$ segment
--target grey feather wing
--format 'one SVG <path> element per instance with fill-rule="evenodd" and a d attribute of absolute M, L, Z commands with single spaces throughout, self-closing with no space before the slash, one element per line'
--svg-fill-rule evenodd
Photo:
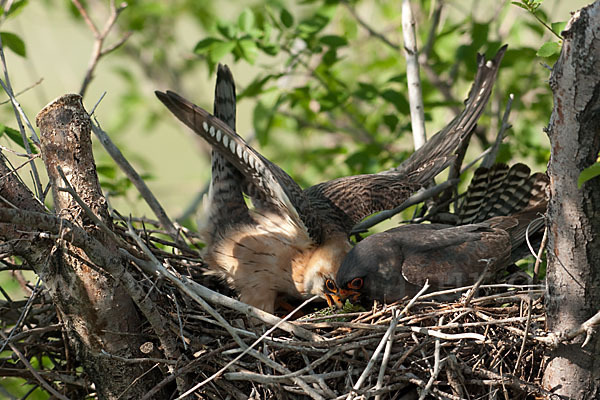
<path fill-rule="evenodd" d="M 410 225 L 393 230 L 397 245 L 401 247 L 404 258 L 402 266 L 402 274 L 409 283 L 421 286 L 428 280 L 430 285 L 435 288 L 453 287 L 472 284 L 477 280 L 484 270 L 489 259 L 491 272 L 506 265 L 509 259 L 511 247 L 509 234 L 505 230 L 491 227 L 486 224 L 477 224 L 437 229 L 411 229 Z"/>
<path fill-rule="evenodd" d="M 393 208 L 400 204 L 412 194 L 421 187 L 421 183 L 408 181 L 405 176 L 399 176 L 395 174 L 381 175 L 373 174 L 343 177 L 316 185 L 306 189 L 305 193 L 317 211 L 322 214 L 322 220 L 333 229 L 349 233 L 354 225 L 367 216 L 379 211 Z"/>

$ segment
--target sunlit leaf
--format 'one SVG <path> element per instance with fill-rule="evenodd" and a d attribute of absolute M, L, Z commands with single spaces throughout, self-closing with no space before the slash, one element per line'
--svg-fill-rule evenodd
<path fill-rule="evenodd" d="M 255 17 L 252 11 L 251 10 L 246 8 L 240 15 L 238 19 L 238 26 L 243 32 L 247 32 L 251 30 L 254 26 L 255 22 Z"/>
<path fill-rule="evenodd" d="M 559 43 L 555 42 L 545 42 L 540 48 L 537 52 L 536 55 L 540 57 L 544 57 L 545 58 L 553 56 L 559 53 L 560 53 L 560 49 L 561 47 Z"/>
<path fill-rule="evenodd" d="M 568 22 L 566 21 L 562 21 L 564 22 L 555 22 L 550 25 L 552 29 L 552 31 L 559 35 L 561 35 L 561 32 L 565 29 Z"/>
<path fill-rule="evenodd" d="M 251 40 L 247 39 L 241 39 L 238 43 L 242 53 L 242 57 L 251 64 L 253 64 L 258 54 L 258 48 L 255 42 Z"/>
<path fill-rule="evenodd" d="M 212 62 L 215 63 L 221 60 L 225 56 L 230 53 L 236 47 L 236 42 L 216 42 L 211 45 L 210 51 L 209 55 Z"/>
<path fill-rule="evenodd" d="M 9 48 L 18 55 L 23 56 L 21 57 L 26 57 L 26 47 L 24 41 L 20 37 L 15 34 L 7 32 L 0 32 L 0 36 L 2 41 L 3 46 L 5 46 Z"/>
<path fill-rule="evenodd" d="M 578 180 L 578 186 L 580 189 L 582 185 L 586 182 L 600 175 L 600 163 L 596 161 L 596 163 L 584 169 L 580 174 Z"/>

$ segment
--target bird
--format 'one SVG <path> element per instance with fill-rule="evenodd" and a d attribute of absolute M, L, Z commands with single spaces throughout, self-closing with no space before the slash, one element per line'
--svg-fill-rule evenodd
<path fill-rule="evenodd" d="M 525 235 L 539 232 L 544 226 L 544 220 L 541 216 L 546 212 L 548 178 L 546 174 L 540 173 L 530 174 L 530 168 L 521 163 L 509 167 L 505 164 L 497 164 L 491 168 L 480 168 L 476 170 L 458 213 L 458 226 L 434 223 L 430 224 L 408 224 L 372 235 L 357 243 L 343 260 L 334 281 L 325 281 L 332 301 L 340 309 L 347 298 L 355 302 L 365 298 L 387 303 L 399 300 L 406 296 L 414 296 L 420 291 L 427 280 L 432 290 L 458 287 L 474 284 L 483 273 L 493 274 L 507 267 L 528 254 Z"/>
<path fill-rule="evenodd" d="M 314 185 L 303 190 L 288 174 L 249 145 L 235 130 L 235 84 L 230 70 L 226 66 L 218 65 L 215 94 L 214 115 L 172 91 L 155 91 L 156 96 L 176 117 L 212 146 L 212 178 L 207 198 L 203 205 L 203 217 L 199 226 L 205 245 L 202 256 L 209 269 L 225 280 L 239 293 L 239 300 L 273 314 L 278 295 L 305 298 L 318 295 L 332 304 L 324 283 L 333 279 L 343 259 L 352 248 L 349 236 L 353 226 L 362 219 L 376 212 L 396 207 L 442 171 L 455 158 L 454 151 L 474 128 L 490 96 L 506 46 L 502 46 L 493 59 L 486 61 L 482 55 L 478 55 L 478 70 L 463 111 L 446 126 L 396 168 L 378 173 L 342 177 Z M 250 198 L 251 207 L 244 198 L 244 194 Z"/>

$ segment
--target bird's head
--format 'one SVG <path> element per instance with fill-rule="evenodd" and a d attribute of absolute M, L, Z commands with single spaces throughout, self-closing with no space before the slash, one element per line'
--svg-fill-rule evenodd
<path fill-rule="evenodd" d="M 372 300 L 387 301 L 392 301 L 402 298 L 405 292 L 405 281 L 402 276 L 403 253 L 394 245 L 393 238 L 385 233 L 379 233 L 371 236 L 358 243 L 344 258 L 337 272 L 335 281 L 325 281 L 326 290 L 337 307 L 341 307 L 347 298 L 354 302 L 365 297 Z"/>
<path fill-rule="evenodd" d="M 326 299 L 330 306 L 333 305 L 327 286 L 328 282 L 333 283 L 338 269 L 345 256 L 352 248 L 352 247 L 345 234 L 336 234 L 315 249 L 311 254 L 304 269 L 304 293 L 309 294 L 318 295 Z"/>

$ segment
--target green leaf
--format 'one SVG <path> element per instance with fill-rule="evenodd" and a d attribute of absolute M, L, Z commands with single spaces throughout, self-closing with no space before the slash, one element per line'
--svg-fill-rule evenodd
<path fill-rule="evenodd" d="M 253 13 L 250 9 L 246 8 L 240 15 L 238 18 L 238 27 L 239 27 L 241 31 L 246 32 L 250 31 L 254 26 L 255 24 L 255 17 Z"/>
<path fill-rule="evenodd" d="M 6 32 L 0 32 L 0 36 L 2 41 L 3 46 L 5 46 L 9 48 L 18 55 L 23 56 L 21 57 L 26 57 L 26 49 L 24 41 L 18 36 L 12 33 Z"/>
<path fill-rule="evenodd" d="M 528 7 L 525 5 L 519 2 L 514 1 L 510 3 L 512 3 L 512 4 L 528 11 L 529 11 Z"/>
<path fill-rule="evenodd" d="M 409 105 L 404 95 L 399 92 L 392 89 L 387 89 L 382 93 L 382 97 L 387 101 L 396 107 L 396 108 L 400 113 L 407 114 L 409 113 Z"/>
<path fill-rule="evenodd" d="M 235 25 L 231 23 L 223 21 L 219 21 L 217 25 L 217 29 L 225 38 L 229 39 L 233 39 L 235 38 L 237 33 L 237 29 Z"/>
<path fill-rule="evenodd" d="M 346 39 L 340 36 L 334 35 L 326 35 L 319 38 L 320 42 L 331 47 L 339 47 L 347 45 L 348 43 Z"/>
<path fill-rule="evenodd" d="M 115 166 L 113 165 L 107 164 L 103 164 L 105 165 L 97 165 L 96 169 L 98 174 L 109 179 L 115 179 L 117 175 L 117 170 Z"/>
<path fill-rule="evenodd" d="M 324 64 L 328 66 L 330 66 L 334 64 L 334 63 L 338 61 L 337 52 L 333 49 L 331 49 L 324 53 L 324 54 L 322 59 Z"/>
<path fill-rule="evenodd" d="M 354 91 L 354 96 L 368 101 L 373 99 L 378 95 L 378 91 L 376 87 L 370 83 L 358 82 L 358 89 Z"/>
<path fill-rule="evenodd" d="M 580 174 L 578 180 L 578 186 L 580 189 L 582 185 L 586 182 L 600 175 L 600 162 L 596 162 L 596 163 L 584 169 Z"/>
<path fill-rule="evenodd" d="M 253 64 L 258 54 L 258 48 L 255 42 L 251 40 L 247 39 L 243 39 L 238 42 L 238 44 L 243 58 L 251 64 Z"/>
<path fill-rule="evenodd" d="M 396 128 L 399 121 L 398 117 L 394 114 L 386 114 L 383 118 L 384 123 L 385 123 L 392 132 L 395 131 Z"/>
<path fill-rule="evenodd" d="M 568 22 L 566 21 L 562 21 L 564 22 L 557 22 L 551 23 L 551 25 L 552 31 L 559 35 L 561 35 L 561 33 L 565 28 Z"/>
<path fill-rule="evenodd" d="M 13 2 L 10 8 L 6 14 L 7 17 L 13 17 L 19 14 L 27 4 L 29 0 L 21 0 Z"/>
<path fill-rule="evenodd" d="M 293 26 L 294 20 L 292 14 L 286 9 L 282 9 L 280 15 L 280 19 L 283 24 L 286 28 L 291 28 L 289 27 Z"/>
<path fill-rule="evenodd" d="M 221 40 L 216 38 L 210 37 L 207 38 L 202 40 L 197 43 L 194 49 L 194 53 L 199 54 L 201 54 L 209 52 L 212 45 L 217 42 L 224 42 Z"/>
<path fill-rule="evenodd" d="M 540 48 L 537 52 L 536 54 L 537 56 L 547 58 L 559 53 L 560 51 L 560 47 L 559 43 L 555 42 L 545 42 Z"/>
<path fill-rule="evenodd" d="M 229 42 L 216 42 L 212 44 L 210 50 L 209 55 L 211 62 L 216 63 L 222 59 L 226 55 L 230 53 L 236 47 L 236 42 L 233 41 Z"/>
<path fill-rule="evenodd" d="M 277 76 L 269 74 L 264 77 L 257 76 L 241 93 L 238 93 L 237 97 L 238 101 L 246 97 L 255 97 L 264 92 L 265 91 L 264 86 L 267 82 Z"/>
<path fill-rule="evenodd" d="M 13 142 L 22 148 L 25 149 L 25 148 L 21 134 L 18 130 L 8 127 L 0 123 L 0 136 L 4 134 Z M 28 139 L 30 146 L 31 152 L 34 154 L 38 154 L 37 149 L 34 145 L 32 141 Z"/>

